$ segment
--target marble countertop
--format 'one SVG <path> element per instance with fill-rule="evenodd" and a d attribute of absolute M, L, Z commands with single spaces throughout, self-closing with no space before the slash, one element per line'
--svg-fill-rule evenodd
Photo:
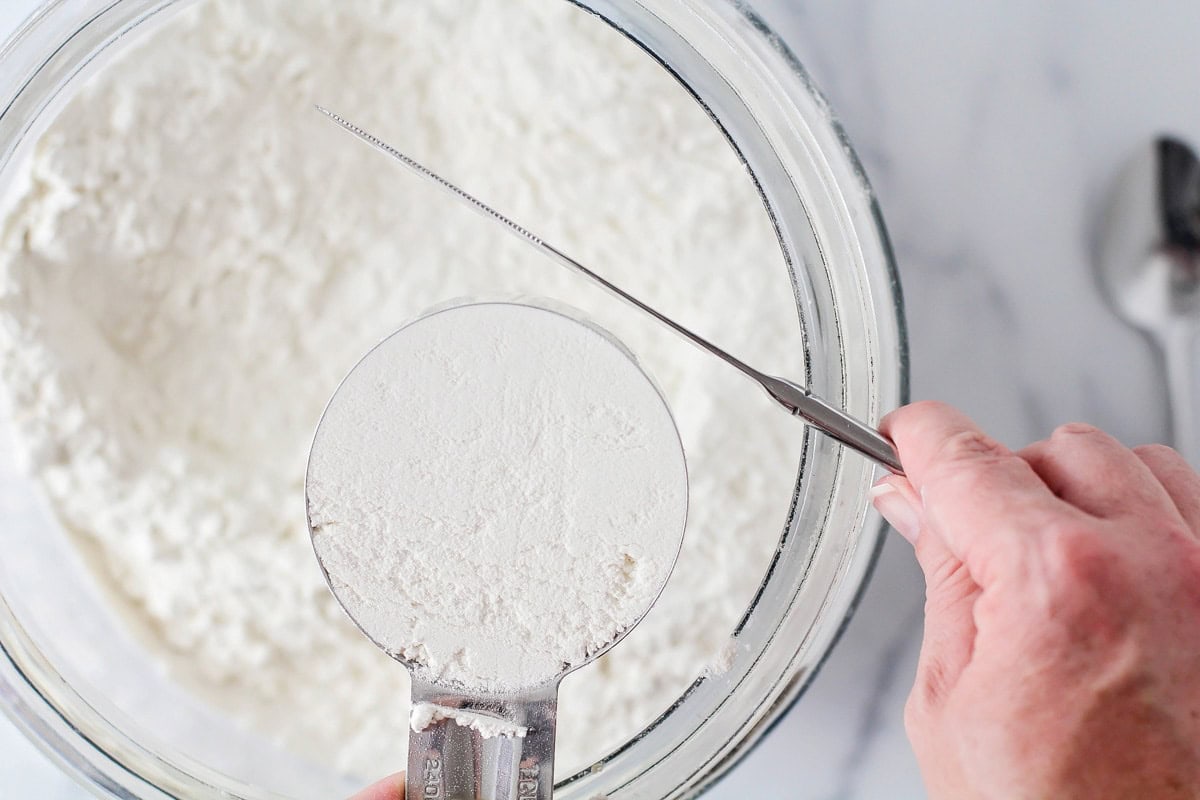
<path fill-rule="evenodd" d="M 851 0 L 817 2 L 758 0 L 752 2 L 798 54 L 839 114 L 878 192 L 900 265 L 911 333 L 913 399 L 938 398 L 961 406 L 1004 442 L 1017 447 L 1041 437 L 1062 421 L 1083 420 L 1104 427 L 1129 444 L 1167 440 L 1168 430 L 1161 366 L 1149 344 L 1110 314 L 1092 279 L 1090 252 L 1098 204 L 1123 158 L 1158 132 L 1172 132 L 1200 143 L 1200 6 L 1192 0 L 1156 3 L 1152 14 L 1132 0 L 1099 4 L 1077 0 L 962 3 L 958 0 Z M 902 708 L 914 671 L 921 630 L 922 579 L 907 545 L 896 536 L 888 542 L 861 608 L 811 689 L 759 747 L 707 797 L 713 800 L 914 800 L 925 795 L 903 732 Z M 0 795 L 53 800 L 85 796 L 7 723 L 0 719 Z M 6 34 L 35 4 L 32 0 L 6 0 L 0 7 L 0 35 Z"/>

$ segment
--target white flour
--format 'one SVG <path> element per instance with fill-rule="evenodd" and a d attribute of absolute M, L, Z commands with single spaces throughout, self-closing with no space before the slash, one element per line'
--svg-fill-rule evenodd
<path fill-rule="evenodd" d="M 656 388 L 620 346 L 598 331 L 559 312 L 522 304 L 492 303 L 447 308 L 408 325 L 368 353 L 339 387 L 318 428 L 307 472 L 308 509 L 313 543 L 333 589 L 353 619 L 379 645 L 413 665 L 424 680 L 477 692 L 512 692 L 542 686 L 601 651 L 648 610 L 668 578 L 683 535 L 687 503 L 685 462 L 672 418 Z"/>
<path fill-rule="evenodd" d="M 311 107 L 322 102 L 417 156 L 691 326 L 773 373 L 803 374 L 791 287 L 762 204 L 734 153 L 692 99 L 639 49 L 567 2 L 212 1 L 198 3 L 99 73 L 44 134 L 29 164 L 29 183 L 9 198 L 0 248 L 0 369 L 28 462 L 149 651 L 192 691 L 300 753 L 368 777 L 401 764 L 408 717 L 405 673 L 347 622 L 318 571 L 304 526 L 303 481 L 307 450 L 320 412 L 348 365 L 397 326 L 441 300 L 468 295 L 542 294 L 576 305 L 630 346 L 663 387 L 679 425 L 690 473 L 689 525 L 679 563 L 657 606 L 619 648 L 565 680 L 560 701 L 560 766 L 583 767 L 655 719 L 722 649 L 751 599 L 784 524 L 802 430 L 754 386 L 346 137 Z"/>
<path fill-rule="evenodd" d="M 514 724 L 495 716 L 460 708 L 452 708 L 429 703 L 419 703 L 412 707 L 410 715 L 410 728 L 417 733 L 424 730 L 434 723 L 443 720 L 452 720 L 455 724 L 477 731 L 484 739 L 504 736 L 509 737 L 524 738 L 530 730 L 526 727 Z"/>

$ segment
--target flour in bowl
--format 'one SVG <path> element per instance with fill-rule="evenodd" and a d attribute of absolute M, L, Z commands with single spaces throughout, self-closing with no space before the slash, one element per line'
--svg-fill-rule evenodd
<path fill-rule="evenodd" d="M 41 136 L 27 163 L 27 181 L 8 195 L 0 243 L 0 360 L 6 408 L 20 428 L 20 445 L 54 508 L 146 650 L 197 696 L 298 753 L 362 777 L 384 774 L 402 763 L 408 716 L 406 676 L 344 618 L 314 561 L 304 519 L 303 483 L 308 447 L 320 413 L 350 363 L 405 321 L 449 297 L 537 294 L 575 305 L 629 346 L 663 387 L 687 453 L 690 482 L 688 530 L 673 576 L 650 614 L 617 649 L 563 681 L 557 762 L 565 771 L 585 766 L 629 738 L 669 707 L 722 651 L 762 577 L 786 520 L 803 430 L 749 382 L 352 141 L 311 108 L 322 102 L 426 162 L 700 333 L 777 374 L 805 374 L 791 284 L 763 205 L 737 156 L 699 106 L 658 64 L 603 23 L 565 1 L 201 0 L 163 23 L 92 77 Z"/>

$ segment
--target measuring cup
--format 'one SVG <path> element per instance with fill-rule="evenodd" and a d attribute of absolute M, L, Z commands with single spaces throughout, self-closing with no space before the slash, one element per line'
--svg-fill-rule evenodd
<path fill-rule="evenodd" d="M 309 531 L 326 580 L 341 606 L 365 635 L 410 671 L 413 718 L 407 765 L 407 797 L 413 800 L 550 800 L 552 789 L 558 687 L 563 676 L 599 657 L 624 637 L 646 614 L 668 579 L 682 540 L 687 504 L 687 478 L 682 446 L 666 401 L 633 356 L 610 335 L 562 307 L 526 302 L 457 304 L 429 313 L 389 336 L 354 367 L 333 395 L 319 423 L 310 454 L 306 486 Z M 473 323 L 501 342 L 506 325 L 524 325 L 563 344 L 553 358 L 571 358 L 570 341 L 588 344 L 586 379 L 575 369 L 568 408 L 577 408 L 581 427 L 597 410 L 634 400 L 612 395 L 621 388 L 637 396 L 646 430 L 630 434 L 661 446 L 662 454 L 644 474 L 632 469 L 628 477 L 649 483 L 646 493 L 665 488 L 667 501 L 654 520 L 671 520 L 667 528 L 635 533 L 655 537 L 655 554 L 670 556 L 645 559 L 651 571 L 639 595 L 650 597 L 643 608 L 631 609 L 611 638 L 576 658 L 564 659 L 559 670 L 526 685 L 497 691 L 445 678 L 424 664 L 421 644 L 390 642 L 378 607 L 363 599 L 365 593 L 380 593 L 380 582 L 344 574 L 322 540 L 331 524 L 313 507 L 340 481 L 328 463 L 351 464 L 355 473 L 372 475 L 397 460 L 379 460 L 389 428 L 371 422 L 382 419 L 405 420 L 407 414 L 440 415 L 448 426 L 459 425 L 464 409 L 450 400 L 461 387 L 461 375 L 449 380 L 456 392 L 403 392 L 402 381 L 441 369 L 429 355 L 430 341 L 464 348 L 451 360 L 460 371 L 464 364 L 478 364 L 485 390 L 519 393 L 530 369 L 506 371 L 504 359 L 530 357 L 476 337 L 464 341 L 441 339 L 469 329 L 464 323 Z M 359 496 L 357 489 L 347 493 L 371 505 L 374 514 L 387 514 L 385 498 Z M 606 473 L 588 491 L 600 492 L 626 478 Z M 603 573 L 599 564 L 580 573 L 584 581 Z M 419 367 L 392 374 L 410 358 Z M 603 507 L 617 519 L 623 509 Z M 547 359 L 546 371 L 553 375 L 555 360 Z M 611 380 L 616 370 L 630 382 Z M 473 542 L 462 541 L 465 559 Z M 486 364 L 468 360 L 476 357 L 489 359 Z M 546 571 L 551 574 L 556 562 L 547 562 Z M 394 546 L 406 547 L 401 535 Z"/>

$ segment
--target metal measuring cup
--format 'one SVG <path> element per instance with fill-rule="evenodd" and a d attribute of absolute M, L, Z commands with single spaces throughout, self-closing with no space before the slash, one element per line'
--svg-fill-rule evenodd
<path fill-rule="evenodd" d="M 560 672 L 541 684 L 506 693 L 481 692 L 441 683 L 420 664 L 388 649 L 374 632 L 357 617 L 329 571 L 314 540 L 314 548 L 330 589 L 347 614 L 370 640 L 407 668 L 411 678 L 411 706 L 437 711 L 410 732 L 407 765 L 407 796 L 411 800 L 550 800 L 552 795 L 558 687 L 563 677 L 604 654 L 629 633 L 651 608 L 652 602 L 613 639 L 575 664 L 565 664 Z M 480 304 L 458 304 L 436 310 L 403 327 L 362 358 L 334 393 L 320 421 L 313 442 L 305 488 L 310 536 L 316 538 L 311 505 L 312 465 L 321 448 L 340 444 L 323 433 L 328 419 L 341 411 L 343 388 L 352 377 L 388 348 L 402 345 L 405 332 L 438 314 L 461 311 Z M 500 303 L 557 315 L 592 328 L 620 350 L 651 386 L 655 385 L 630 352 L 607 332 L 579 318 L 578 314 L 553 304 L 524 302 Z M 679 443 L 680 478 L 683 482 L 683 507 L 678 530 L 661 533 L 676 536 L 675 553 L 682 539 L 687 502 L 686 471 Z M 678 443 L 678 433 L 666 402 L 658 391 L 663 410 Z M 660 593 L 671 571 L 665 570 L 654 594 Z"/>

